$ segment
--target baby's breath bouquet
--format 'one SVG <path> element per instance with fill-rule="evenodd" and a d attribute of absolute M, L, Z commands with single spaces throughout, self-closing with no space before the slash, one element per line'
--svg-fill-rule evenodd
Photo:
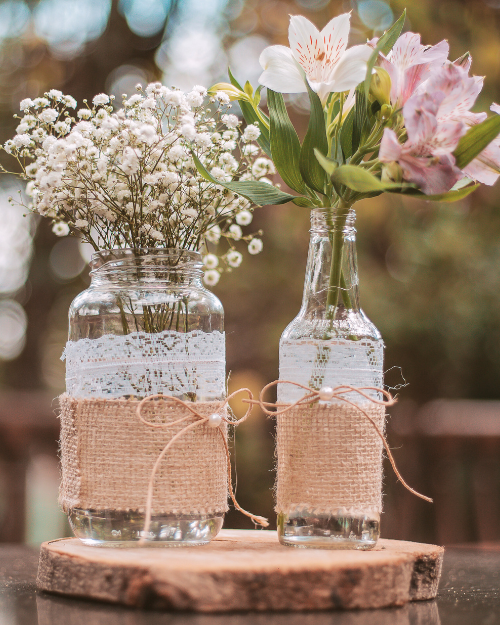
<path fill-rule="evenodd" d="M 22 100 L 20 107 L 23 112 L 15 137 L 4 144 L 3 149 L 16 159 L 20 170 L 15 173 L 28 182 L 26 192 L 31 201 L 27 208 L 53 220 L 53 231 L 60 236 L 74 234 L 91 244 L 96 251 L 120 248 L 176 248 L 203 252 L 205 269 L 204 280 L 208 285 L 216 284 L 222 270 L 239 267 L 243 255 L 235 248 L 238 241 L 245 241 L 250 255 L 262 251 L 261 232 L 244 234 L 241 228 L 251 224 L 254 204 L 228 187 L 234 181 L 260 181 L 259 186 L 274 191 L 269 176 L 275 173 L 273 162 L 263 154 L 257 142 L 261 132 L 257 125 L 249 124 L 243 129 L 237 116 L 228 112 L 231 105 L 226 92 L 215 92 L 208 98 L 205 87 L 195 86 L 188 94 L 154 82 L 130 97 L 124 95 L 121 109 L 116 106 L 112 96 L 100 94 L 78 111 L 75 99 L 54 89 L 39 98 Z M 209 182 L 199 174 L 195 162 L 202 165 L 210 174 Z M 222 249 L 217 245 L 223 241 L 227 244 Z"/>

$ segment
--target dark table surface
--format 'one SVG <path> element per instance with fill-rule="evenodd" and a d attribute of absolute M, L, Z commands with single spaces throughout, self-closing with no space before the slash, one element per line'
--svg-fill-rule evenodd
<path fill-rule="evenodd" d="M 444 565 L 439 594 L 435 601 L 413 603 L 400 608 L 346 612 L 237 614 L 221 615 L 180 614 L 137 611 L 101 603 L 64 598 L 37 592 L 35 584 L 38 556 L 37 550 L 21 546 L 0 546 L 0 625 L 258 625 L 491 625 L 500 624 L 500 544 L 447 548 L 445 555 Z"/>

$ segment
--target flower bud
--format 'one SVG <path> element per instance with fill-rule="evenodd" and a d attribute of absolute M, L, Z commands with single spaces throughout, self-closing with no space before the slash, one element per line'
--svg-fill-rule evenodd
<path fill-rule="evenodd" d="M 379 103 L 381 106 L 385 104 L 390 104 L 391 80 L 387 71 L 380 67 L 375 67 L 372 72 L 372 75 L 370 87 L 370 92 Z"/>
<path fill-rule="evenodd" d="M 229 96 L 230 100 L 247 100 L 249 99 L 248 95 L 231 84 L 222 82 L 214 85 L 208 90 L 208 95 L 214 96 L 217 92 L 221 92 L 225 93 Z"/>
<path fill-rule="evenodd" d="M 403 172 L 401 166 L 396 162 L 395 161 L 388 163 L 384 164 L 382 171 L 381 177 L 381 181 L 385 183 L 398 183 L 402 182 L 403 178 Z"/>
<path fill-rule="evenodd" d="M 392 114 L 393 109 L 391 105 L 387 104 L 383 104 L 380 111 L 380 115 L 382 119 L 389 119 Z"/>

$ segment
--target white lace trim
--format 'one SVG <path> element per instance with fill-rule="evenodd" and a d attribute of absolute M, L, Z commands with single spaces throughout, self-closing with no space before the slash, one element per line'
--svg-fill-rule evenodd
<path fill-rule="evenodd" d="M 350 385 L 356 387 L 370 387 L 383 388 L 383 351 L 384 347 L 382 341 L 375 341 L 364 339 L 359 341 L 337 340 L 323 341 L 325 340 L 285 340 L 280 343 L 280 366 L 279 370 L 280 380 L 290 380 L 312 388 L 320 388 L 325 386 L 334 387 L 342 385 Z M 290 403 L 298 400 L 304 396 L 305 391 L 299 387 L 283 384 L 278 386 L 278 402 Z M 368 393 L 377 399 L 378 393 Z"/>
<path fill-rule="evenodd" d="M 208 333 L 197 330 L 185 334 L 171 330 L 155 334 L 136 332 L 126 335 L 106 335 L 96 339 L 83 339 L 76 341 L 68 341 L 60 359 L 66 360 L 66 391 L 71 397 L 88 398 L 98 397 L 107 398 L 117 398 L 130 395 L 142 397 L 157 393 L 172 394 L 195 393 L 197 401 L 217 399 L 223 396 L 225 388 L 225 334 L 217 331 Z"/>

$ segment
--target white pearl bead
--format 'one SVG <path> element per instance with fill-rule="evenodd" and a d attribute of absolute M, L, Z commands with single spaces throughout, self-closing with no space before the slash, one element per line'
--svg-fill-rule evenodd
<path fill-rule="evenodd" d="M 333 397 L 334 392 L 332 388 L 330 387 L 325 386 L 320 389 L 318 393 L 319 399 L 322 401 L 330 401 Z"/>
<path fill-rule="evenodd" d="M 212 428 L 216 428 L 219 427 L 222 422 L 222 417 L 219 413 L 214 413 L 208 416 L 208 426 Z"/>

